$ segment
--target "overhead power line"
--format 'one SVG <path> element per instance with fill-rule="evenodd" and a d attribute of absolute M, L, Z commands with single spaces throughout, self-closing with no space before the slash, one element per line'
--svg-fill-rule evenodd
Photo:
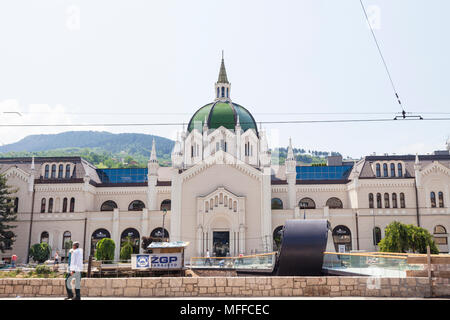
<path fill-rule="evenodd" d="M 143 126 L 182 126 L 188 124 L 185 122 L 168 122 L 166 123 L 162 122 L 160 123 L 112 123 L 72 124 L 0 124 L 0 128 L 5 127 L 103 127 L 101 126 L 108 127 Z M 396 118 L 381 118 L 377 119 L 345 119 L 323 120 L 297 120 L 275 121 L 258 121 L 259 124 L 304 124 L 327 123 L 351 123 L 374 122 L 389 122 L 397 120 Z M 416 120 L 427 121 L 449 121 L 450 117 L 436 118 L 423 118 L 418 116 L 416 117 L 406 118 L 405 121 L 412 121 Z M 240 122 L 241 126 L 247 124 L 251 125 L 254 122 Z M 234 123 L 229 123 L 223 122 L 222 125 L 234 125 Z"/>
<path fill-rule="evenodd" d="M 406 112 L 402 104 L 395 86 L 393 80 L 386 62 L 374 32 L 372 26 L 370 22 L 365 8 L 362 0 L 359 0 L 365 16 L 367 22 L 371 31 L 372 35 L 380 56 L 384 65 L 386 71 L 394 93 L 396 98 L 399 105 L 402 110 L 402 114 L 401 118 L 405 119 L 408 118 L 416 118 L 420 119 L 423 118 L 419 115 L 415 116 L 416 115 L 408 116 L 407 117 Z M 396 120 L 400 118 L 401 117 L 395 117 Z"/>

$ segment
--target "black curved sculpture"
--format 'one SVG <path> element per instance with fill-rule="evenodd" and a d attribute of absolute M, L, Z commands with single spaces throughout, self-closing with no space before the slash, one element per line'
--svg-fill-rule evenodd
<path fill-rule="evenodd" d="M 296 275 L 308 276 L 321 275 L 323 262 L 323 254 L 326 248 L 330 223 L 326 220 L 287 220 L 283 229 L 283 235 L 278 257 L 273 274 L 279 276 L 298 276 Z"/>

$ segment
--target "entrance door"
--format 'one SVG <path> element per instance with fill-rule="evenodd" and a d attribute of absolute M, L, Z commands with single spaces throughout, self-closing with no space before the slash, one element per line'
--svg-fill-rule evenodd
<path fill-rule="evenodd" d="M 214 231 L 213 234 L 213 252 L 216 257 L 223 257 L 227 256 L 228 253 L 229 255 L 229 231 Z"/>

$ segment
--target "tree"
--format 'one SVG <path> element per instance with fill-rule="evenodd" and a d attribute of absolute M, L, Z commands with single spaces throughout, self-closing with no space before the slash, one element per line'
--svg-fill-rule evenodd
<path fill-rule="evenodd" d="M 10 186 L 7 185 L 7 181 L 6 177 L 2 174 L 0 174 L 0 251 L 4 254 L 5 249 L 9 249 L 15 241 L 16 234 L 10 229 L 17 227 L 9 223 L 16 221 L 17 217 L 17 214 L 14 209 L 14 203 L 15 197 L 10 195 L 18 190 L 12 190 Z"/>
<path fill-rule="evenodd" d="M 438 254 L 439 252 L 438 248 L 437 248 L 431 235 L 426 229 L 412 225 L 411 224 L 406 226 L 408 233 L 408 240 L 410 249 L 415 253 L 427 253 L 427 246 L 430 246 L 430 252 L 433 254 Z"/>
<path fill-rule="evenodd" d="M 404 253 L 410 250 L 413 252 L 426 253 L 426 247 L 430 245 L 430 253 L 437 254 L 439 252 L 430 233 L 426 229 L 412 225 L 413 224 L 406 225 L 396 221 L 394 221 L 386 227 L 385 236 L 379 243 L 380 251 L 385 252 L 400 252 Z"/>
<path fill-rule="evenodd" d="M 385 236 L 379 243 L 380 251 L 385 252 L 400 252 L 405 253 L 408 249 L 409 245 L 408 244 L 408 234 L 406 226 L 400 222 L 394 221 L 386 227 L 385 232 Z"/>
<path fill-rule="evenodd" d="M 64 259 L 67 259 L 68 255 L 67 256 L 67 251 L 71 249 L 73 245 L 73 244 L 72 240 L 68 240 L 64 242 L 64 248 L 63 248 L 65 251 L 65 256 L 66 258 Z"/>
<path fill-rule="evenodd" d="M 98 242 L 96 247 L 95 258 L 98 260 L 110 260 L 110 261 L 114 260 L 114 258 L 115 244 L 113 240 L 109 238 L 104 238 Z"/>
<path fill-rule="evenodd" d="M 39 263 L 42 263 L 49 259 L 51 253 L 51 249 L 49 245 L 46 242 L 42 243 L 35 244 L 30 248 L 30 252 L 29 254 L 31 258 L 35 261 Z"/>
<path fill-rule="evenodd" d="M 123 260 L 130 260 L 133 252 L 133 247 L 130 241 L 130 239 L 127 240 L 129 241 L 124 242 L 120 251 L 120 259 Z"/>

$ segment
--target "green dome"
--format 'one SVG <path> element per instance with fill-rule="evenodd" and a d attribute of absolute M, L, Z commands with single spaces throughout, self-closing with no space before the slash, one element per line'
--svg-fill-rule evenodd
<path fill-rule="evenodd" d="M 253 117 L 247 109 L 235 103 L 228 101 L 216 101 L 208 104 L 199 109 L 192 117 L 188 126 L 188 131 L 191 132 L 195 127 L 201 131 L 206 117 L 208 129 L 216 129 L 222 126 L 228 129 L 235 129 L 237 119 L 237 115 L 239 115 L 239 122 L 243 131 L 250 129 L 254 129 L 256 134 L 258 135 L 257 126 Z"/>

